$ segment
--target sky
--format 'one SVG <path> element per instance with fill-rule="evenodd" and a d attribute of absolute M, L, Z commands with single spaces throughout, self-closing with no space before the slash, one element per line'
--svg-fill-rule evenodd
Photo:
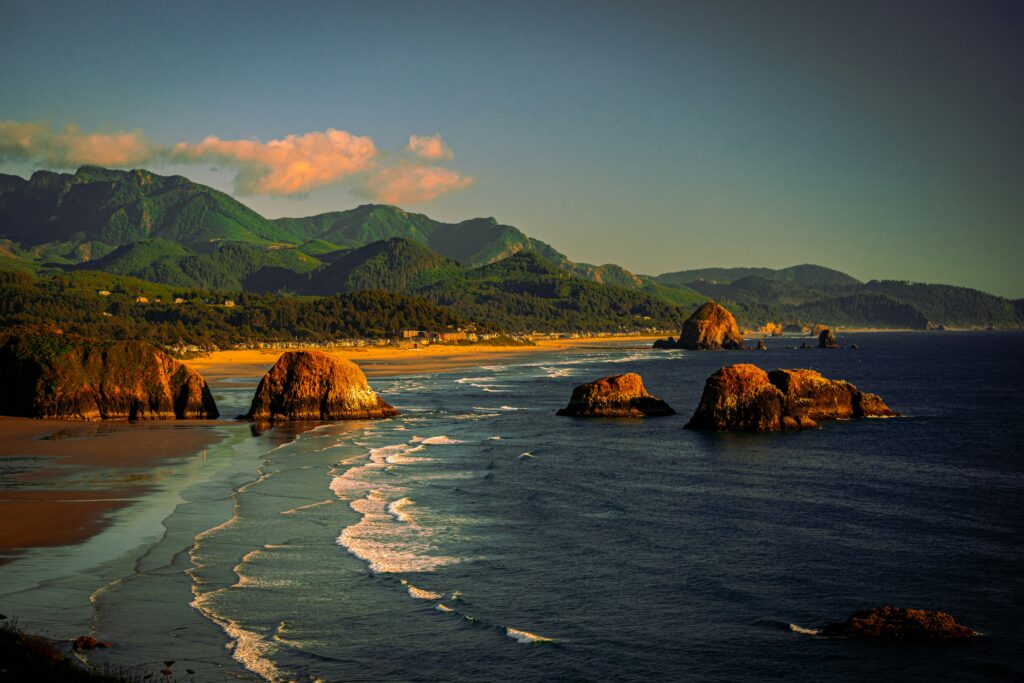
<path fill-rule="evenodd" d="M 616 263 L 645 275 L 710 266 L 825 265 L 858 277 L 958 284 L 1016 298 L 1024 294 L 1024 5 L 1018 2 L 756 2 L 448 1 L 84 3 L 0 0 L 0 171 L 26 176 L 38 168 L 74 170 L 81 162 L 182 174 L 230 193 L 268 217 L 309 215 L 371 202 L 393 203 L 447 222 L 491 215 L 583 262 Z"/>

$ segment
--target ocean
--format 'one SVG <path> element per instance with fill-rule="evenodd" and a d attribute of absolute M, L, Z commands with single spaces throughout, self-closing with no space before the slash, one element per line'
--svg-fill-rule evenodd
<path fill-rule="evenodd" d="M 71 636 L 90 630 L 116 645 L 93 660 L 152 673 L 171 660 L 178 680 L 420 681 L 435 680 L 755 681 L 1020 680 L 1024 675 L 1024 547 L 1024 394 L 1024 336 L 1019 333 L 846 333 L 838 350 L 795 349 L 805 338 L 768 338 L 768 352 L 656 351 L 623 341 L 442 374 L 371 378 L 373 388 L 403 413 L 398 419 L 295 425 L 261 431 L 243 423 L 221 426 L 222 442 L 171 469 L 156 492 L 118 514 L 108 529 L 80 546 L 33 550 L 0 569 L 0 612 L 17 615 L 23 627 Z M 809 367 L 882 396 L 901 418 L 834 422 L 800 433 L 712 434 L 684 430 L 709 373 L 738 361 L 766 368 Z M 961 642 L 870 642 L 819 638 L 809 633 L 861 609 L 884 605 L 942 609 L 984 635 Z M 677 409 L 677 416 L 639 420 L 557 418 L 576 384 L 623 372 L 639 372 L 649 390 Z M 258 378 L 241 376 L 213 384 L 222 415 L 244 413 Z"/>

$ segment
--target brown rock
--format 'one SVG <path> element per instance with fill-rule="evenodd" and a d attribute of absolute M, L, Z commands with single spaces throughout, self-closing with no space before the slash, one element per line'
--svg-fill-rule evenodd
<path fill-rule="evenodd" d="M 767 350 L 767 347 L 764 340 L 760 339 L 757 343 L 757 350 Z"/>
<path fill-rule="evenodd" d="M 568 407 L 557 411 L 557 415 L 581 417 L 640 417 L 673 415 L 675 411 L 665 402 L 647 393 L 645 389 L 640 375 L 632 373 L 602 378 L 596 381 L 580 385 L 574 389 Z"/>
<path fill-rule="evenodd" d="M 829 329 L 828 326 L 819 323 L 814 325 L 810 329 L 810 336 L 815 337 L 819 337 L 822 331 Z"/>
<path fill-rule="evenodd" d="M 788 427 L 782 423 L 785 412 L 785 395 L 770 382 L 767 373 L 752 364 L 737 364 L 721 368 L 707 379 L 699 406 L 685 428 L 709 431 L 776 431 Z"/>
<path fill-rule="evenodd" d="M 382 399 L 370 388 L 362 371 L 351 361 L 335 358 L 319 351 L 285 352 L 261 380 L 249 411 L 243 418 L 255 421 L 268 422 L 299 420 L 330 420 L 384 418 L 398 415 L 397 411 Z"/>
<path fill-rule="evenodd" d="M 963 638 L 978 635 L 975 631 L 957 623 L 951 615 L 946 612 L 886 606 L 856 613 L 844 622 L 828 624 L 822 631 L 823 635 L 830 637 L 869 638 Z"/>
<path fill-rule="evenodd" d="M 819 348 L 837 348 L 838 346 L 835 336 L 831 330 L 825 329 L 819 334 Z"/>
<path fill-rule="evenodd" d="M 817 427 L 820 420 L 896 416 L 877 395 L 859 391 L 853 384 L 840 380 L 829 380 L 813 370 L 799 369 L 778 370 L 767 373 L 753 365 L 741 364 L 722 368 L 707 379 L 701 401 L 686 428 L 716 431 L 766 431 L 808 429 Z"/>
<path fill-rule="evenodd" d="M 4 379 L 0 400 L 0 414 L 68 420 L 135 419 L 193 419 L 216 418 L 219 414 L 205 380 L 196 372 L 154 346 L 140 341 L 101 341 L 44 330 L 23 331 L 0 338 L 0 374 Z"/>
<path fill-rule="evenodd" d="M 712 300 L 703 305 L 683 323 L 680 336 L 677 344 L 681 349 L 743 349 L 743 340 L 735 319 L 729 311 Z"/>
<path fill-rule="evenodd" d="M 72 646 L 75 651 L 88 650 L 96 649 L 99 645 L 95 638 L 86 634 L 75 639 Z"/>

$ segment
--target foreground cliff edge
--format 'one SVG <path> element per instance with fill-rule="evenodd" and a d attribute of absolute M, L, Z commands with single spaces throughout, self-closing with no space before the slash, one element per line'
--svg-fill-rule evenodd
<path fill-rule="evenodd" d="M 295 351 L 284 353 L 260 381 L 249 411 L 242 419 L 260 422 L 315 420 L 373 419 L 397 416 L 398 411 L 382 399 L 371 389 L 363 372 L 351 361 L 335 358 L 319 351 Z"/>
<path fill-rule="evenodd" d="M 847 419 L 865 417 L 897 417 L 879 396 L 861 391 L 847 381 L 826 379 L 816 371 L 804 369 L 777 370 L 769 373 L 751 364 L 737 364 L 722 368 L 707 378 L 699 406 L 685 428 L 706 431 L 753 431 L 758 432 L 815 428 L 819 420 Z"/>
<path fill-rule="evenodd" d="M 651 417 L 672 415 L 676 412 L 664 401 L 647 393 L 640 375 L 633 372 L 604 378 L 575 387 L 568 406 L 557 411 L 556 415 L 579 417 Z"/>
<path fill-rule="evenodd" d="M 3 378 L 3 390 L 0 394 L 0 415 L 70 420 L 91 420 L 210 419 L 218 417 L 219 413 L 206 381 L 201 375 L 151 344 L 139 341 L 102 341 L 62 333 L 57 330 L 42 331 L 28 330 L 0 336 L 0 374 Z"/>

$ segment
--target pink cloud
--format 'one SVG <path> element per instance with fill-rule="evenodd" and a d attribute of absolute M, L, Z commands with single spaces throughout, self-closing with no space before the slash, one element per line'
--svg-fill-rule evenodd
<path fill-rule="evenodd" d="M 436 133 L 431 136 L 424 136 L 410 135 L 406 150 L 422 158 L 432 160 L 451 160 L 454 156 L 454 152 L 442 139 L 440 133 Z"/>
<path fill-rule="evenodd" d="M 139 131 L 107 133 L 82 133 L 76 126 L 70 125 L 58 132 L 53 132 L 47 124 L 35 122 L 0 121 L 0 158 L 35 161 L 56 167 L 70 167 L 86 164 L 120 167 L 141 163 L 153 159 L 154 148 Z"/>
<path fill-rule="evenodd" d="M 372 139 L 366 136 L 356 136 L 344 131 L 329 129 L 322 132 L 312 132 L 301 135 L 289 135 L 281 139 L 262 142 L 251 140 L 224 140 L 211 135 L 198 144 L 180 143 L 170 148 L 168 156 L 175 161 L 214 163 L 237 167 L 236 188 L 242 194 L 266 194 L 283 196 L 308 192 L 316 188 L 340 182 L 354 175 L 371 169 L 378 155 L 378 151 Z"/>
<path fill-rule="evenodd" d="M 390 204 L 412 204 L 429 202 L 446 193 L 463 189 L 471 185 L 475 179 L 444 168 L 414 165 L 402 163 L 396 166 L 383 168 L 372 175 L 363 183 L 362 189 L 378 202 Z"/>

